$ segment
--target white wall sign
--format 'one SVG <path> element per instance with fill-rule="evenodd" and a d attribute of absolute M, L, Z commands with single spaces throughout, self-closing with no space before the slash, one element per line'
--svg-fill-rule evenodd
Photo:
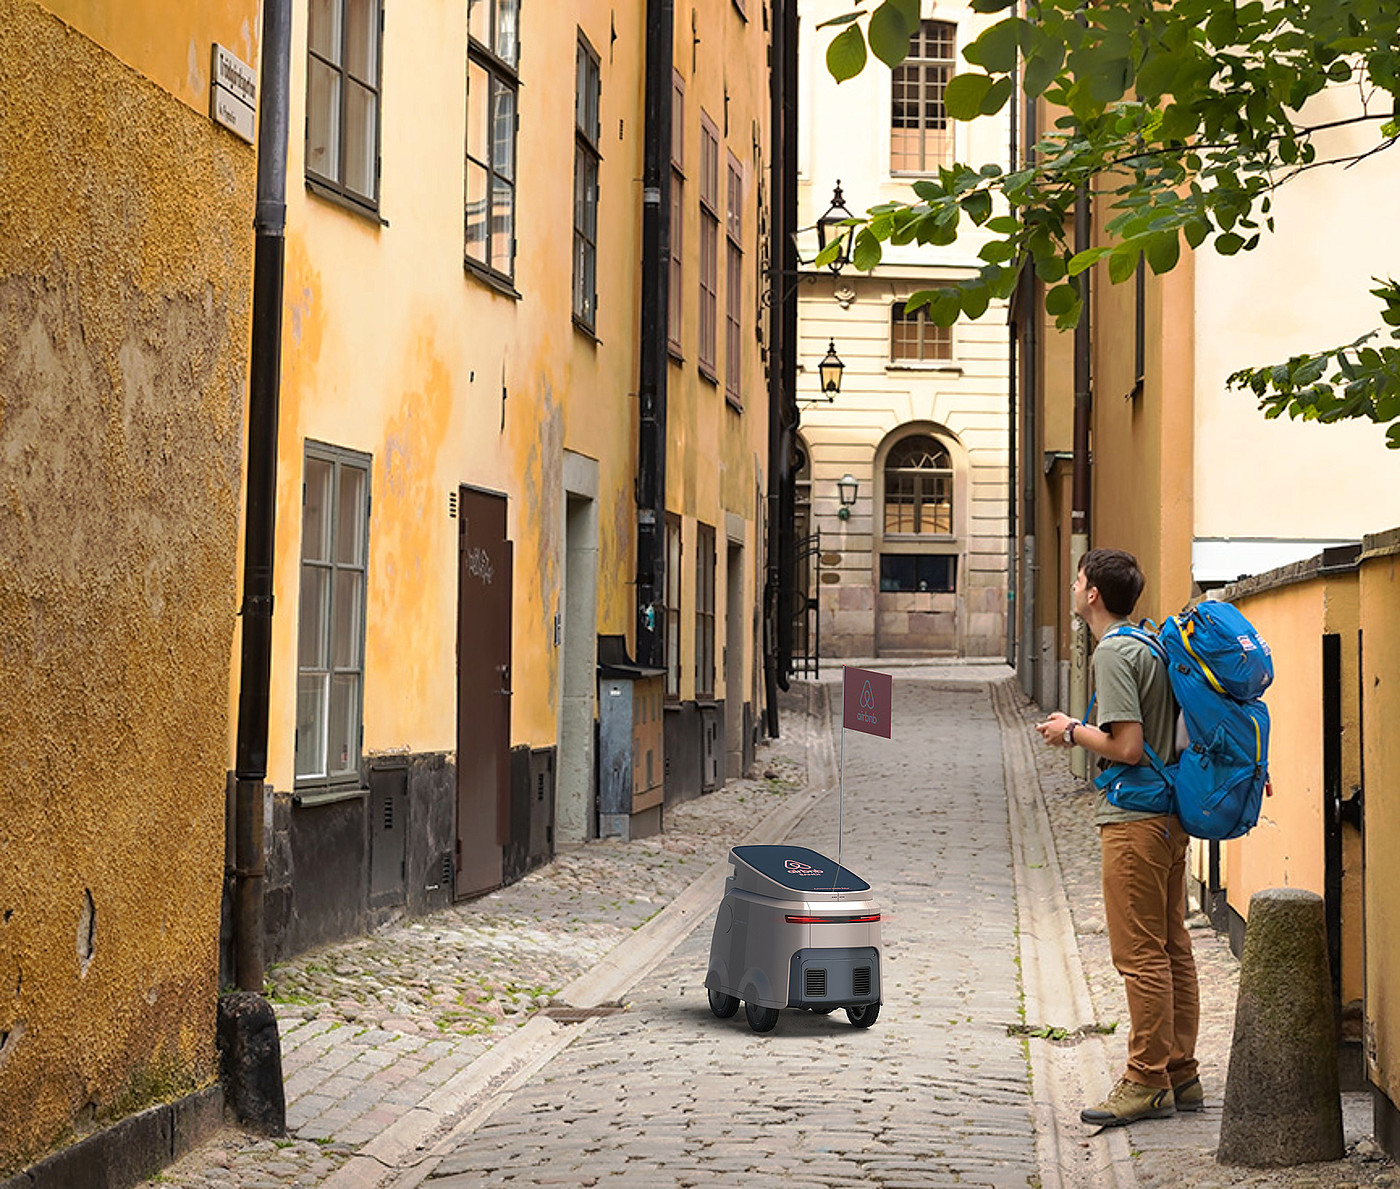
<path fill-rule="evenodd" d="M 229 129 L 249 143 L 253 143 L 254 137 L 257 94 L 257 76 L 255 70 L 215 42 L 212 56 L 211 117 L 215 122 Z"/>

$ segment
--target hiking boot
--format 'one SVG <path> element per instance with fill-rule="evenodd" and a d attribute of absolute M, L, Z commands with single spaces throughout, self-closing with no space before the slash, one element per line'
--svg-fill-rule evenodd
<path fill-rule="evenodd" d="M 1124 1078 L 1120 1080 L 1104 1102 L 1081 1111 L 1081 1120 L 1086 1123 L 1103 1127 L 1121 1126 L 1144 1119 L 1170 1117 L 1177 1113 L 1172 1090 L 1147 1087 Z"/>
<path fill-rule="evenodd" d="M 1195 1112 L 1203 1109 L 1204 1101 L 1203 1089 L 1199 1077 L 1195 1077 L 1173 1088 L 1173 1095 L 1176 1109 L 1181 1112 Z"/>

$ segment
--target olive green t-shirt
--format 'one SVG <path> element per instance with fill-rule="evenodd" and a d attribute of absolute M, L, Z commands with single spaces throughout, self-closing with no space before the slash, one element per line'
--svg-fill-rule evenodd
<path fill-rule="evenodd" d="M 1145 743 L 1151 747 L 1164 764 L 1170 762 L 1174 754 L 1175 706 L 1165 665 L 1144 642 L 1127 635 L 1113 635 L 1121 624 L 1116 622 L 1107 628 L 1092 654 L 1092 671 L 1096 696 L 1094 723 L 1101 727 L 1118 722 L 1138 722 L 1142 724 Z M 1095 806 L 1095 824 L 1137 820 L 1157 815 L 1117 808 L 1109 803 L 1104 792 L 1098 791 Z M 1099 758 L 1099 768 L 1108 766 L 1108 762 Z M 1150 763 L 1144 754 L 1141 764 Z"/>

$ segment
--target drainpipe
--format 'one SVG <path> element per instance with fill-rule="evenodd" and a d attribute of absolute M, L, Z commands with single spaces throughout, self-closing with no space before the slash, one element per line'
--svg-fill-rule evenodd
<path fill-rule="evenodd" d="M 261 68 L 249 396 L 246 507 L 240 678 L 235 765 L 235 981 L 241 990 L 261 994 L 264 982 L 263 887 L 265 870 L 264 799 L 267 759 L 283 287 L 286 173 L 289 115 L 291 0 L 264 0 Z"/>
<path fill-rule="evenodd" d="M 1082 307 L 1074 339 L 1073 479 L 1069 571 L 1071 576 L 1077 575 L 1079 559 L 1089 550 L 1090 472 L 1090 421 L 1092 409 L 1090 298 L 1090 270 L 1086 270 L 1078 277 Z M 1077 618 L 1072 629 L 1069 714 L 1082 720 L 1088 704 L 1088 626 Z M 1087 250 L 1090 245 L 1090 199 L 1088 189 L 1083 187 L 1075 201 L 1075 253 Z M 1071 768 L 1074 775 L 1083 779 L 1088 773 L 1087 751 L 1076 747 L 1072 752 Z"/>
<path fill-rule="evenodd" d="M 1017 663 L 1017 608 L 1019 559 L 1018 552 L 1018 455 L 1017 446 L 1018 424 L 1018 351 L 1019 328 L 1015 320 L 1008 319 L 1008 450 L 1007 588 L 1005 618 L 1005 655 L 1007 664 L 1014 669 Z M 1019 72 L 1013 75 L 1013 92 L 1009 107 L 1009 135 L 1008 162 L 1014 168 L 1018 153 Z M 1025 321 L 1026 315 L 1022 306 L 1021 321 Z"/>
<path fill-rule="evenodd" d="M 787 689 L 791 658 L 795 550 L 794 546 L 795 476 L 792 463 L 798 416 L 795 395 L 797 330 L 796 290 L 784 294 L 783 279 L 797 274 L 798 261 L 791 233 L 796 229 L 797 91 L 798 0 L 775 0 L 774 13 L 770 107 L 772 217 L 770 221 L 770 359 L 769 368 L 768 541 L 765 592 L 765 697 L 768 736 L 778 737 L 777 693 Z"/>
<path fill-rule="evenodd" d="M 1023 662 L 1022 688 L 1028 697 L 1038 697 L 1040 656 L 1036 627 L 1037 578 L 1039 573 L 1037 531 L 1038 479 L 1035 467 L 1026 464 L 1026 460 L 1036 457 L 1039 348 L 1038 343 L 1038 322 L 1040 306 L 1040 288 L 1033 269 L 1027 268 L 1022 278 L 1025 289 L 1023 307 L 1025 311 L 1023 346 L 1024 381 L 1022 391 L 1024 431 L 1022 456 L 1023 498 L 1023 526 L 1022 579 L 1020 587 L 1021 636 L 1020 640 Z M 1033 147 L 1038 139 L 1038 111 L 1036 99 L 1028 94 L 1025 98 L 1025 151 L 1021 163 L 1026 166 L 1034 161 Z"/>
<path fill-rule="evenodd" d="M 665 488 L 667 388 L 667 331 L 670 245 L 669 236 L 673 19 L 673 0 L 647 0 L 639 389 L 639 437 L 637 470 L 636 659 L 639 665 L 661 669 L 666 666 L 664 607 L 666 588 Z"/>

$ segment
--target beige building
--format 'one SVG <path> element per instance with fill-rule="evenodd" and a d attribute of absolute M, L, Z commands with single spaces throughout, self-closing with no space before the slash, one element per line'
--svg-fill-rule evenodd
<path fill-rule="evenodd" d="M 815 273 L 798 285 L 802 469 L 798 535 L 811 537 L 808 590 L 817 607 L 809 616 L 810 650 L 829 657 L 883 657 L 907 655 L 1000 656 L 1006 653 L 1009 474 L 1009 343 L 1003 304 L 978 319 L 939 329 L 922 310 L 906 316 L 901 303 L 912 293 L 976 274 L 981 235 L 969 226 L 949 248 L 887 245 L 882 263 L 870 273 Z M 811 228 L 831 205 L 838 184 L 849 210 L 859 214 L 884 201 L 911 199 L 911 183 L 953 162 L 1006 162 L 1010 131 L 1007 114 L 957 125 L 942 110 L 942 90 L 959 65 L 961 51 L 991 20 L 963 6 L 927 3 L 907 60 L 892 72 L 875 63 L 854 79 L 837 85 L 822 65 L 829 31 L 813 27 L 844 9 L 836 0 L 810 0 L 802 5 L 804 37 L 800 88 L 799 225 Z M 831 345 L 845 366 L 839 396 L 823 400 L 816 367 Z M 855 501 L 843 517 L 836 483 L 847 474 L 856 480 Z"/>

